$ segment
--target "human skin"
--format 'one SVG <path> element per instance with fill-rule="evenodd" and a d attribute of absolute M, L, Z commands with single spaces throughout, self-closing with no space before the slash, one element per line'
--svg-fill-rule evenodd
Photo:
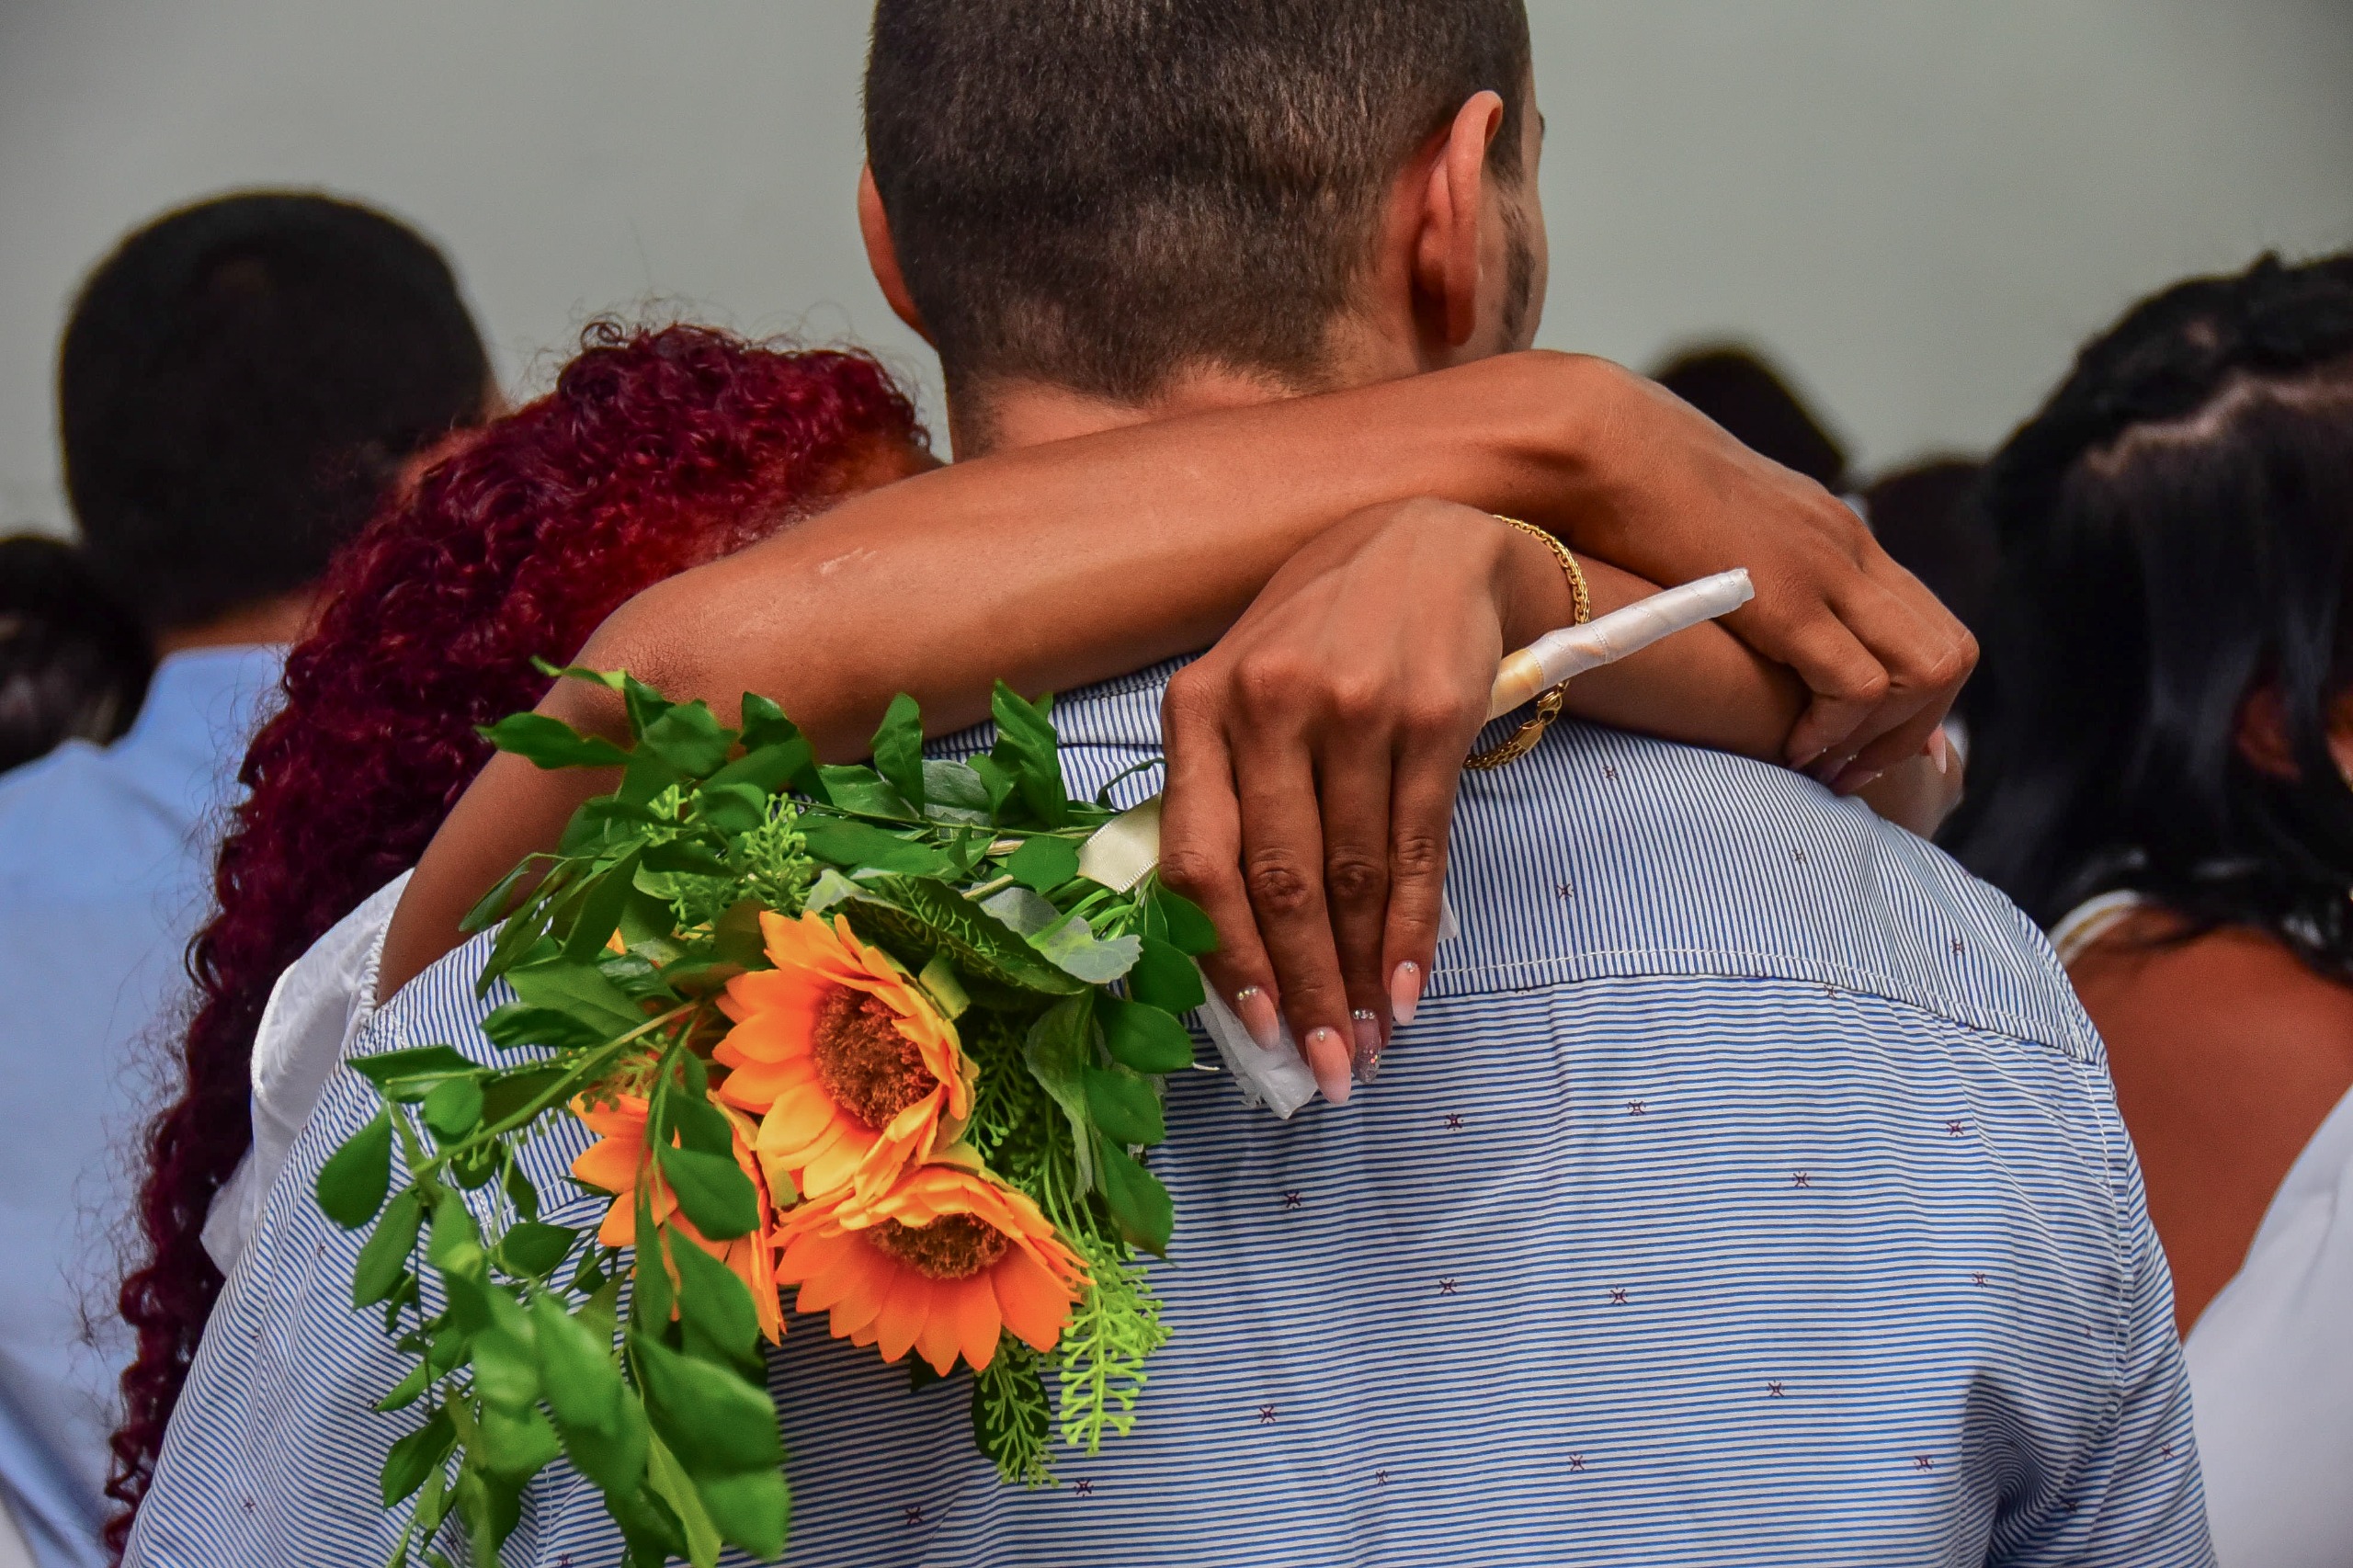
<path fill-rule="evenodd" d="M 2353 988 L 2317 974 L 2276 937 L 2249 928 L 2226 928 L 2179 941 L 2183 923 L 2166 911 L 2148 911 L 2129 920 L 2078 958 L 2068 972 L 2106 1045 L 2118 1102 L 2142 1165 L 2151 1215 L 2173 1273 L 2177 1325 L 2184 1337 L 2239 1268 L 2281 1182 L 2323 1120 L 2353 1086 Z"/>
<path fill-rule="evenodd" d="M 1519 352 L 1495 335 L 1504 199 L 1477 177 L 1500 101 L 1483 93 L 1401 174 L 1370 289 L 1396 295 L 1359 316 L 1375 326 L 1336 359 L 1335 380 L 1372 384 L 1296 398 L 1231 378 L 1194 377 L 1154 409 L 1103 409 L 1045 388 L 988 388 L 996 453 L 892 484 L 746 551 L 659 585 L 620 611 L 580 656 L 730 712 L 744 689 L 777 697 L 830 756 L 856 756 L 892 691 L 915 695 L 936 733 L 982 718 L 991 676 L 1029 690 L 1073 686 L 1211 643 L 1302 545 L 1348 518 L 1359 549 L 1414 556 L 1424 570 L 1368 574 L 1350 608 L 1360 634 L 1293 695 L 1310 705 L 1366 684 L 1356 656 L 1388 664 L 1411 600 L 1455 599 L 1467 617 L 1449 647 L 1495 654 L 1566 619 L 1558 569 L 1536 542 L 1409 510 L 1365 524 L 1365 509 L 1432 495 L 1527 517 L 1638 575 L 1603 576 L 1601 602 L 1733 565 L 1749 566 L 1760 596 L 1732 625 L 1755 652 L 1795 668 L 1813 696 L 1795 731 L 1783 734 L 1788 688 L 1718 631 L 1680 637 L 1614 677 L 1576 682 L 1572 707 L 1606 719 L 1684 710 L 1705 723 L 1676 737 L 1741 745 L 1859 776 L 1917 751 L 1975 657 L 1966 635 L 1820 487 L 1762 460 L 1659 390 L 1598 360 Z M 383 985 L 394 987 L 456 942 L 458 915 L 524 853 L 550 845 L 595 778 L 540 775 L 504 756 L 488 767 L 421 862 L 387 942 Z M 1268 998 L 1283 996 L 1302 1039 L 1349 1020 L 1332 931 L 1340 923 L 1359 934 L 1348 967 L 1361 1010 L 1382 994 L 1387 919 L 1334 922 L 1317 895 L 1279 911 L 1255 906 L 1232 876 L 1219 888 L 1193 879 L 1228 944 L 1213 972 L 1229 992 L 1256 991 L 1244 1016 L 1264 1036 Z M 1410 751 L 1461 758 L 1461 714 L 1484 690 L 1458 658 L 1449 721 L 1416 731 Z M 620 711 L 601 694 L 566 684 L 542 708 L 585 728 L 614 733 Z M 916 326 L 869 180 L 864 226 L 885 294 Z M 1396 952 L 1423 952 L 1434 939 L 1435 897 L 1404 900 Z M 1444 842 L 1440 798 L 1424 789 L 1396 831 L 1415 843 Z M 1171 793 L 1171 845 L 1178 867 L 1205 861 L 1180 794 Z M 1315 825 L 1290 791 L 1278 835 L 1304 846 Z M 1351 766 L 1385 775 L 1395 755 L 1357 734 Z M 1220 731 L 1233 777 L 1259 771 L 1257 754 Z M 1665 689 L 1635 687 L 1686 659 L 1694 664 Z M 1433 529 L 1449 529 L 1457 552 L 1422 551 Z M 1319 1062 L 1327 1090 L 1347 1091 L 1328 1054 Z M 1255 920 L 1279 917 L 1278 940 L 1261 944 Z M 1360 892 L 1385 910 L 1394 878 Z M 1422 857 L 1423 881 L 1433 890 L 1443 862 Z M 1213 653 L 1193 690 L 1223 668 Z"/>

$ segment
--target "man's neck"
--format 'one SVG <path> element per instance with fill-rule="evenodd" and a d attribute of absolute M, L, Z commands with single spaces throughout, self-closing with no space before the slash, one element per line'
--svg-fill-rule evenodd
<path fill-rule="evenodd" d="M 1188 415 L 1248 406 L 1392 379 L 1423 369 L 1388 342 L 1353 340 L 1358 335 L 1336 333 L 1334 360 L 1306 385 L 1227 369 L 1207 369 L 1183 373 L 1149 401 L 1132 403 L 1106 399 L 1045 381 L 997 380 L 967 389 L 949 387 L 949 433 L 957 458 L 967 459 Z"/>
<path fill-rule="evenodd" d="M 200 649 L 294 642 L 306 632 L 319 606 L 315 593 L 306 590 L 239 607 L 202 625 L 160 631 L 153 637 L 157 658 Z"/>

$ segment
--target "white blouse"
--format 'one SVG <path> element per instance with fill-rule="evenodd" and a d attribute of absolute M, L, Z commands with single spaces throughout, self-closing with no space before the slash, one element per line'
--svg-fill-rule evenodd
<path fill-rule="evenodd" d="M 214 1199 L 201 1236 L 205 1248 L 225 1277 L 243 1256 L 258 1224 L 269 1190 L 352 1040 L 375 1011 L 377 981 L 386 933 L 411 873 L 404 871 L 344 917 L 278 977 L 257 1028 L 251 1062 L 252 1148 Z"/>
<path fill-rule="evenodd" d="M 2337 1104 L 2299 1155 L 2271 1201 L 2241 1268 L 2199 1318 L 2185 1344 L 2210 1522 L 2220 1568 L 2347 1568 L 2353 1563 L 2353 1093 Z M 2052 940 L 2068 964 L 2145 901 L 2129 892 L 2092 899 L 2054 926 Z"/>

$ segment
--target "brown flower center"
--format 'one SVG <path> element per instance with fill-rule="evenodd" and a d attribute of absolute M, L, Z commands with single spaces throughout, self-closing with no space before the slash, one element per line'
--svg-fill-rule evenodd
<path fill-rule="evenodd" d="M 881 1000 L 863 991 L 837 985 L 824 998 L 815 1028 L 811 1059 L 820 1082 L 836 1104 L 873 1130 L 883 1130 L 902 1111 L 938 1087 L 939 1080 L 925 1066 L 919 1046 L 898 1028 L 897 1015 Z"/>
<path fill-rule="evenodd" d="M 1011 1238 L 983 1221 L 966 1214 L 948 1214 L 936 1217 L 928 1225 L 914 1228 L 888 1219 L 868 1228 L 864 1233 L 876 1247 L 930 1278 L 945 1280 L 963 1279 L 994 1265 L 1012 1245 Z"/>

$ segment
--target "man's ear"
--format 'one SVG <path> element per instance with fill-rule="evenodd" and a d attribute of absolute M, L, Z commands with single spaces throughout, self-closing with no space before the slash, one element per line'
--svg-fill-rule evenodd
<path fill-rule="evenodd" d="M 888 303 L 900 319 L 926 341 L 937 347 L 905 283 L 892 235 L 889 220 L 870 167 L 862 165 L 858 195 L 858 210 L 860 231 L 871 271 Z"/>
<path fill-rule="evenodd" d="M 1482 204 L 1485 194 L 1488 149 L 1504 121 L 1504 100 L 1493 90 L 1481 90 L 1465 101 L 1450 125 L 1427 176 L 1422 224 L 1415 256 L 1416 286 L 1426 298 L 1441 305 L 1444 334 L 1449 346 L 1461 347 L 1476 330 L 1480 289 Z"/>

